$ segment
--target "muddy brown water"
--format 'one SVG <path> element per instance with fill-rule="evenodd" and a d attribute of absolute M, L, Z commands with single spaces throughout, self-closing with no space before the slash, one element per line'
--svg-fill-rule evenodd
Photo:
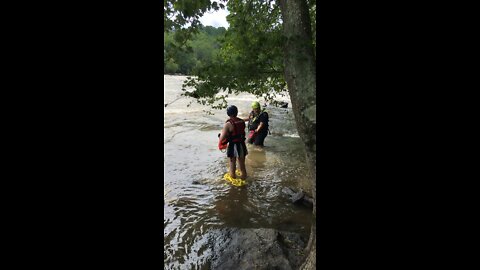
<path fill-rule="evenodd" d="M 164 122 L 164 269 L 205 269 L 211 254 L 207 234 L 213 230 L 226 227 L 245 228 L 270 228 L 299 233 L 308 238 L 312 215 L 311 210 L 291 204 L 281 190 L 286 187 L 309 189 L 304 153 L 295 126 L 290 104 L 288 109 L 266 106 L 269 113 L 271 135 L 267 136 L 264 149 L 248 145 L 249 154 L 246 159 L 246 166 L 248 174 L 247 185 L 242 187 L 236 187 L 229 184 L 222 178 L 228 169 L 226 154 L 217 150 L 218 135 L 227 117 L 225 111 L 213 110 L 213 116 L 204 112 L 207 108 L 199 104 L 193 103 L 187 107 L 192 99 L 186 97 L 180 98 L 182 81 L 187 77 L 164 75 L 164 104 L 170 104 L 165 107 Z M 240 117 L 247 117 L 250 103 L 256 98 L 252 95 L 242 94 L 228 98 L 229 103 L 238 106 Z M 289 102 L 288 96 L 278 99 Z"/>

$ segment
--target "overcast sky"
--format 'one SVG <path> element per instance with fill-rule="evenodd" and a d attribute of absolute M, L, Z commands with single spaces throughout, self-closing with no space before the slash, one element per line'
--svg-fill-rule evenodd
<path fill-rule="evenodd" d="M 205 15 L 200 18 L 201 23 L 206 26 L 223 27 L 228 28 L 228 23 L 226 20 L 226 16 L 230 13 L 225 9 L 220 9 L 217 11 L 211 11 L 204 14 Z"/>

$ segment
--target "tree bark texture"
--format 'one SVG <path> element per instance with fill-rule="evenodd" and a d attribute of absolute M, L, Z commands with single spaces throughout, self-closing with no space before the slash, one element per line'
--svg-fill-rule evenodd
<path fill-rule="evenodd" d="M 306 0 L 279 0 L 281 10 L 283 23 L 283 30 L 285 41 L 284 53 L 285 65 L 285 76 L 295 118 L 297 129 L 305 147 L 307 165 L 312 181 L 313 211 L 313 217 L 310 238 L 306 249 L 307 255 L 305 262 L 300 269 L 316 269 L 316 162 L 316 63 L 312 41 L 311 24 L 308 7 Z"/>

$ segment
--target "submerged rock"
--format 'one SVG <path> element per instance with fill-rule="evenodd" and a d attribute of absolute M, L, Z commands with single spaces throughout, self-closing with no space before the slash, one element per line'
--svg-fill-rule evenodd
<path fill-rule="evenodd" d="M 306 245 L 306 241 L 298 234 L 289 232 L 284 232 L 271 229 L 252 229 L 224 228 L 212 233 L 209 240 L 212 248 L 212 256 L 210 262 L 210 269 L 257 269 L 261 270 L 274 269 L 285 270 L 298 269 L 304 257 L 303 251 Z"/>
<path fill-rule="evenodd" d="M 287 195 L 290 201 L 295 204 L 302 204 L 308 207 L 312 208 L 313 206 L 313 198 L 311 197 L 301 190 L 299 191 L 295 191 L 290 188 L 286 187 L 282 189 L 282 192 Z"/>

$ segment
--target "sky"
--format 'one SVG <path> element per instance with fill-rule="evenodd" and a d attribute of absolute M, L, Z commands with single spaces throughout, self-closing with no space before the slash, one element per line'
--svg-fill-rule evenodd
<path fill-rule="evenodd" d="M 203 25 L 208 26 L 206 25 L 217 27 L 223 27 L 228 28 L 228 23 L 226 20 L 226 16 L 230 13 L 225 9 L 220 9 L 217 11 L 212 11 L 205 13 L 200 19 L 200 21 Z"/>

